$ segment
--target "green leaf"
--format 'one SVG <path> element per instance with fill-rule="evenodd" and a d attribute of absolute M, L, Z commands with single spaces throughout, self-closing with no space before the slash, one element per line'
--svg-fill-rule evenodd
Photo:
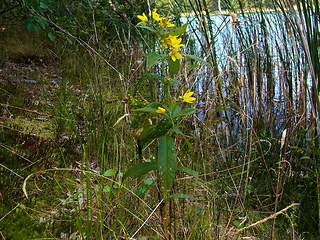
<path fill-rule="evenodd" d="M 170 79 L 170 83 L 173 84 L 181 85 L 183 84 L 179 81 L 175 79 Z"/>
<path fill-rule="evenodd" d="M 174 110 L 172 112 L 172 116 L 173 116 L 179 113 L 180 111 L 181 113 L 181 107 L 179 106 L 175 106 Z"/>
<path fill-rule="evenodd" d="M 42 28 L 46 28 L 49 24 L 48 22 L 41 17 L 39 16 L 34 16 L 34 20 L 38 23 L 39 23 L 39 26 L 40 24 Z"/>
<path fill-rule="evenodd" d="M 211 67 L 211 65 L 203 59 L 199 57 L 192 55 L 187 54 L 185 55 L 184 56 L 184 57 L 195 60 L 208 66 L 209 67 Z"/>
<path fill-rule="evenodd" d="M 51 41 L 55 41 L 56 39 L 55 35 L 53 33 L 49 32 L 48 35 L 48 36 Z"/>
<path fill-rule="evenodd" d="M 173 195 L 169 196 L 169 199 L 177 198 L 190 199 L 195 199 L 195 197 L 190 195 L 181 193 L 176 193 L 178 194 L 171 194 Z"/>
<path fill-rule="evenodd" d="M 230 111 L 228 112 L 233 111 L 231 109 L 225 106 L 221 105 L 218 105 L 220 106 L 216 107 L 215 111 L 217 112 L 222 110 L 226 111 Z"/>
<path fill-rule="evenodd" d="M 143 107 L 145 108 L 141 108 L 133 110 L 133 111 L 138 112 L 142 112 L 153 113 L 157 113 L 155 112 L 159 109 L 156 108 L 150 107 Z"/>
<path fill-rule="evenodd" d="M 161 174 L 161 178 L 163 186 L 167 190 L 171 188 L 175 178 L 177 165 L 176 167 L 176 150 L 174 141 L 171 137 L 166 135 L 159 138 L 158 160 L 158 169 Z"/>
<path fill-rule="evenodd" d="M 161 57 L 161 55 L 156 52 L 152 52 L 148 55 L 147 60 L 147 70 L 150 70 L 151 67 L 156 64 L 156 63 Z"/>
<path fill-rule="evenodd" d="M 110 192 L 111 188 L 109 185 L 107 185 L 103 188 L 103 192 Z"/>
<path fill-rule="evenodd" d="M 171 35 L 172 36 L 177 36 L 182 34 L 185 33 L 187 26 L 187 24 L 184 24 L 182 27 L 171 30 L 168 34 L 165 35 L 167 36 Z"/>
<path fill-rule="evenodd" d="M 199 64 L 194 64 L 188 68 L 188 71 L 191 71 L 199 66 Z"/>
<path fill-rule="evenodd" d="M 148 178 L 144 180 L 144 184 L 149 186 L 153 184 L 153 180 L 149 178 Z"/>
<path fill-rule="evenodd" d="M 112 169 L 110 169 L 108 170 L 105 172 L 104 172 L 103 176 L 108 177 L 112 176 L 117 172 Z"/>
<path fill-rule="evenodd" d="M 234 226 L 239 227 L 241 222 L 239 221 L 241 220 L 235 220 L 232 222 Z"/>
<path fill-rule="evenodd" d="M 66 38 L 66 39 L 71 46 L 73 43 L 71 39 L 67 37 Z"/>
<path fill-rule="evenodd" d="M 232 102 L 226 102 L 226 104 L 229 104 L 236 108 L 238 110 L 239 110 L 239 106 Z"/>
<path fill-rule="evenodd" d="M 144 25 L 143 23 L 139 23 L 138 25 L 137 23 L 137 27 L 146 29 L 152 32 L 157 33 L 157 31 L 153 28 L 149 26 Z"/>
<path fill-rule="evenodd" d="M 145 127 L 144 128 L 138 140 L 138 144 L 140 144 L 142 145 L 151 141 L 153 141 L 152 140 L 165 135 L 169 131 L 172 126 L 172 122 L 167 120 L 159 122 L 157 125 L 148 125 Z"/>
<path fill-rule="evenodd" d="M 169 68 L 169 74 L 171 78 L 175 77 L 173 76 L 178 73 L 180 69 L 180 60 L 177 59 L 176 61 L 173 61 L 171 58 L 167 60 Z"/>
<path fill-rule="evenodd" d="M 187 167 L 183 166 L 179 166 L 178 165 L 177 170 L 182 171 L 192 176 L 197 177 L 198 177 L 198 173 L 195 171 Z"/>
<path fill-rule="evenodd" d="M 183 136 L 185 135 L 183 133 L 179 128 L 175 127 L 171 129 L 171 131 L 179 134 Z"/>
<path fill-rule="evenodd" d="M 138 177 L 149 172 L 150 171 L 154 170 L 158 168 L 158 163 L 156 162 L 143 162 L 145 163 L 140 163 L 135 165 L 132 167 L 124 174 L 123 179 L 125 179 L 128 177 Z"/>
<path fill-rule="evenodd" d="M 29 32 L 40 32 L 41 28 L 37 25 L 30 22 L 28 23 L 27 24 L 27 28 Z"/>
<path fill-rule="evenodd" d="M 50 7 L 44 3 L 42 2 L 40 2 L 40 8 L 50 10 Z"/>
<path fill-rule="evenodd" d="M 180 117 L 181 116 L 193 114 L 195 112 L 196 112 L 197 109 L 193 108 L 188 108 L 184 109 L 178 113 L 172 116 L 174 118 Z"/>

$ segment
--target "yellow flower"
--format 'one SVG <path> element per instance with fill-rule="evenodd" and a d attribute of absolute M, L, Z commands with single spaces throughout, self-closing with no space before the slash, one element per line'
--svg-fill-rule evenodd
<path fill-rule="evenodd" d="M 179 48 L 183 46 L 183 44 L 181 44 L 182 38 L 179 38 L 178 40 L 177 36 L 173 36 L 175 37 L 171 39 L 171 44 L 170 44 L 173 48 L 177 49 L 178 52 Z"/>
<path fill-rule="evenodd" d="M 149 22 L 147 17 L 144 12 L 143 15 L 138 15 L 137 18 L 141 20 L 140 24 L 141 22 L 145 25 L 147 25 Z"/>
<path fill-rule="evenodd" d="M 175 61 L 177 60 L 175 59 L 181 59 L 182 57 L 183 56 L 179 53 L 177 48 L 173 48 L 169 54 L 174 62 Z"/>
<path fill-rule="evenodd" d="M 161 40 L 162 43 L 167 49 L 169 44 L 170 45 L 171 45 L 172 39 L 173 38 L 176 36 L 172 36 L 170 35 L 165 38 Z"/>
<path fill-rule="evenodd" d="M 170 24 L 170 19 L 168 18 L 160 18 L 160 26 L 163 28 L 167 28 L 174 27 L 175 25 L 171 23 Z"/>
<path fill-rule="evenodd" d="M 184 97 L 179 96 L 180 99 L 183 99 L 184 102 L 191 103 L 197 99 L 191 96 L 195 93 L 194 92 L 190 92 L 190 90 L 187 90 L 183 96 Z"/>
<path fill-rule="evenodd" d="M 150 12 L 149 14 L 149 17 L 154 19 L 155 21 L 159 22 L 160 20 L 160 18 L 157 12 L 156 13 L 157 10 L 156 9 L 152 12 L 152 16 Z"/>
<path fill-rule="evenodd" d="M 165 113 L 166 111 L 164 108 L 158 107 L 158 111 L 157 109 L 156 112 L 162 114 L 160 113 Z"/>

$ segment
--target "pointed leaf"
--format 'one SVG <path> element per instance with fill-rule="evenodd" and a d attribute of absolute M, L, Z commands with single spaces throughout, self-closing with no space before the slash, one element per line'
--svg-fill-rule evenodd
<path fill-rule="evenodd" d="M 103 176 L 108 177 L 112 176 L 117 172 L 112 169 L 110 169 L 106 171 L 103 175 Z"/>
<path fill-rule="evenodd" d="M 173 84 L 181 85 L 183 84 L 179 81 L 175 79 L 170 79 L 170 83 Z"/>
<path fill-rule="evenodd" d="M 179 166 L 178 165 L 177 170 L 182 171 L 192 176 L 197 177 L 198 177 L 198 173 L 195 171 L 187 167 L 183 166 Z"/>
<path fill-rule="evenodd" d="M 169 136 L 166 135 L 159 138 L 158 160 L 158 169 L 161 174 L 161 178 L 163 186 L 167 190 L 171 188 L 175 178 L 176 172 L 176 152 L 174 140 Z"/>
<path fill-rule="evenodd" d="M 185 55 L 184 56 L 184 57 L 192 59 L 204 64 L 208 66 L 209 67 L 211 67 L 211 65 L 203 59 L 199 57 L 192 55 L 187 54 Z"/>
<path fill-rule="evenodd" d="M 50 10 L 50 7 L 46 4 L 42 2 L 40 2 L 40 8 Z"/>
<path fill-rule="evenodd" d="M 171 78 L 175 77 L 173 76 L 178 73 L 180 69 L 180 60 L 178 59 L 175 61 L 171 60 L 173 59 L 168 59 L 167 62 L 168 62 L 169 70 L 169 74 Z"/>
<path fill-rule="evenodd" d="M 133 111 L 138 112 L 142 112 L 157 113 L 155 112 L 159 109 L 156 108 L 150 107 L 143 107 L 145 108 L 141 108 L 133 110 Z"/>
<path fill-rule="evenodd" d="M 110 192 L 111 188 L 109 185 L 107 185 L 103 188 L 103 192 Z"/>
<path fill-rule="evenodd" d="M 175 127 L 171 129 L 171 131 L 179 134 L 183 136 L 185 135 L 183 133 L 179 128 Z"/>
<path fill-rule="evenodd" d="M 151 67 L 156 64 L 156 63 L 161 57 L 161 55 L 156 52 L 153 52 L 149 54 L 147 58 L 147 70 L 150 70 Z"/>
<path fill-rule="evenodd" d="M 170 130 L 172 126 L 172 122 L 167 120 L 159 122 L 157 125 L 150 125 L 145 128 L 145 126 L 139 138 L 139 140 L 138 138 L 140 144 L 142 144 L 142 145 L 162 136 L 166 135 L 169 130 Z"/>
<path fill-rule="evenodd" d="M 71 39 L 67 37 L 66 38 L 66 39 L 71 46 L 73 43 Z"/>
<path fill-rule="evenodd" d="M 185 33 L 187 26 L 187 24 L 184 24 L 182 27 L 171 30 L 168 34 L 165 35 L 167 36 L 171 35 L 172 36 L 177 36 L 182 34 Z"/>
<path fill-rule="evenodd" d="M 185 109 L 184 109 L 178 113 L 172 116 L 174 118 L 181 117 L 179 116 L 189 115 L 195 113 L 197 109 L 193 108 L 187 108 Z"/>
<path fill-rule="evenodd" d="M 124 174 L 123 179 L 126 179 L 128 177 L 138 177 L 149 172 L 150 171 L 157 169 L 158 165 L 157 162 L 143 162 L 145 163 L 140 163 L 132 167 Z"/>
<path fill-rule="evenodd" d="M 49 38 L 51 41 L 55 41 L 56 39 L 55 35 L 54 34 L 49 32 L 48 34 L 47 34 Z"/>
<path fill-rule="evenodd" d="M 177 115 L 180 111 L 181 113 L 181 107 L 179 106 L 175 106 L 174 110 L 172 112 L 172 116 Z"/>
<path fill-rule="evenodd" d="M 229 104 L 236 108 L 238 110 L 239 110 L 239 106 L 232 102 L 226 102 L 226 104 Z"/>
<path fill-rule="evenodd" d="M 194 64 L 188 68 L 188 71 L 191 71 L 199 66 L 199 64 Z"/>
<path fill-rule="evenodd" d="M 157 31 L 153 28 L 149 26 L 144 25 L 143 23 L 139 23 L 138 25 L 137 23 L 137 27 L 146 29 L 152 32 L 157 33 Z"/>
<path fill-rule="evenodd" d="M 148 178 L 144 180 L 144 184 L 150 186 L 153 184 L 153 180 L 149 178 Z"/>

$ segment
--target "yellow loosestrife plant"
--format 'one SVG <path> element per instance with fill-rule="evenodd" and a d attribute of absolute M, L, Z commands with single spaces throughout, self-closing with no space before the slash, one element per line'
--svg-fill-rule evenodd
<path fill-rule="evenodd" d="M 159 52 L 151 52 L 147 57 L 147 64 L 146 62 L 147 71 L 151 70 L 153 66 L 160 62 L 162 67 L 162 75 L 148 72 L 145 76 L 141 77 L 139 83 L 150 78 L 156 79 L 161 85 L 161 91 L 164 91 L 159 96 L 159 102 L 149 103 L 149 106 L 133 110 L 133 114 L 140 114 L 147 115 L 151 118 L 155 118 L 155 121 L 148 121 L 140 128 L 137 138 L 139 154 L 142 154 L 143 147 L 158 139 L 158 156 L 152 161 L 148 161 L 139 163 L 130 168 L 124 175 L 123 179 L 130 177 L 138 177 L 153 170 L 157 170 L 158 178 L 166 204 L 170 198 L 177 197 L 184 198 L 190 196 L 183 194 L 172 194 L 172 190 L 177 170 L 183 171 L 196 177 L 198 173 L 186 167 L 177 165 L 176 150 L 174 135 L 177 134 L 184 136 L 177 123 L 181 117 L 195 113 L 197 109 L 189 107 L 197 99 L 191 96 L 195 93 L 187 89 L 182 97 L 174 98 L 172 89 L 178 87 L 184 88 L 178 80 L 173 78 L 178 74 L 180 67 L 180 60 L 184 57 L 190 58 L 207 64 L 204 60 L 192 55 L 182 55 L 179 48 L 183 47 L 181 35 L 185 33 L 188 24 L 178 27 L 175 26 L 168 17 L 161 17 L 155 9 L 152 13 L 149 13 L 149 20 L 145 13 L 136 17 L 141 21 L 136 26 L 154 33 L 159 38 Z M 168 206 L 166 205 L 165 212 L 166 217 L 165 230 L 168 235 Z"/>

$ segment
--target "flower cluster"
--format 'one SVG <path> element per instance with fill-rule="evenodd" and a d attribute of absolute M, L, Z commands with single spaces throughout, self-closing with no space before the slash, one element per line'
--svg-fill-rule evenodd
<path fill-rule="evenodd" d="M 166 32 L 167 28 L 171 28 L 176 26 L 175 25 L 171 23 L 169 18 L 165 17 L 160 17 L 156 10 L 155 10 L 151 13 L 149 13 L 149 18 L 150 18 L 155 21 L 154 22 L 153 26 L 159 26 L 162 30 L 161 39 L 161 43 L 167 50 L 170 46 L 171 49 L 169 53 L 169 55 L 173 61 L 176 61 L 176 59 L 180 59 L 183 57 L 182 56 L 179 52 L 179 48 L 183 46 L 183 44 L 181 44 L 182 40 L 182 38 L 178 38 L 178 36 L 174 35 L 170 35 Z M 141 15 L 136 16 L 142 21 L 137 24 L 143 23 L 141 24 L 147 25 L 151 24 L 147 16 L 144 13 Z"/>

